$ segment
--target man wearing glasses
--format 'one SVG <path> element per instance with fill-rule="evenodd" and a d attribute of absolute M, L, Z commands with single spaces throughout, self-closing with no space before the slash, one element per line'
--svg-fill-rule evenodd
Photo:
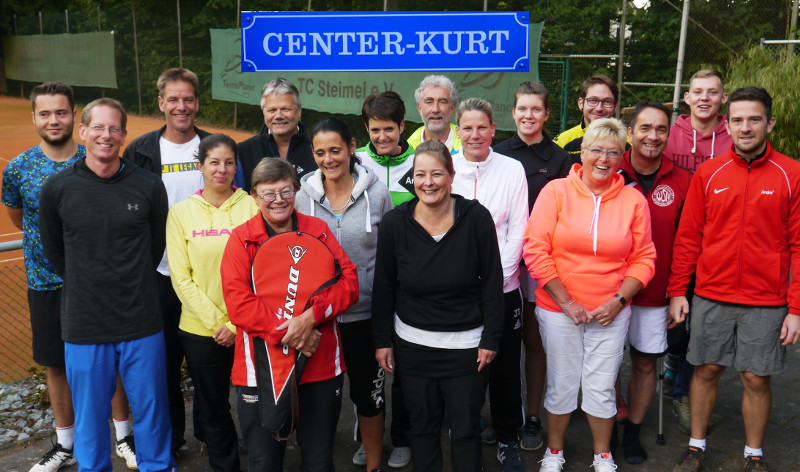
<path fill-rule="evenodd" d="M 422 142 L 429 140 L 438 140 L 447 146 L 451 153 L 454 154 L 461 149 L 461 141 L 456 135 L 455 125 L 449 121 L 455 111 L 458 98 L 458 93 L 456 87 L 450 79 L 441 75 L 429 75 L 423 79 L 415 92 L 415 98 L 417 105 L 417 109 L 425 125 L 416 130 L 408 139 L 409 146 L 415 148 Z"/>
<path fill-rule="evenodd" d="M 126 113 L 120 103 L 113 99 L 101 98 L 88 104 L 83 111 L 79 130 L 86 147 L 86 157 L 50 178 L 42 188 L 40 199 L 40 227 L 43 250 L 55 271 L 64 280 L 61 321 L 67 379 L 72 390 L 72 401 L 75 412 L 75 436 L 74 455 L 82 470 L 111 470 L 108 420 L 118 371 L 132 407 L 137 435 L 136 448 L 139 469 L 145 471 L 171 471 L 175 469 L 169 446 L 171 431 L 167 406 L 165 351 L 154 269 L 164 252 L 167 196 L 161 180 L 118 155 L 126 135 Z"/>
<path fill-rule="evenodd" d="M 616 112 L 618 105 L 619 91 L 615 82 L 604 74 L 597 74 L 586 79 L 581 85 L 581 95 L 578 101 L 578 106 L 583 114 L 583 119 L 578 125 L 565 131 L 556 137 L 555 142 L 569 153 L 573 163 L 580 163 L 581 146 L 586 127 L 596 119 L 612 117 Z"/>
<path fill-rule="evenodd" d="M 178 68 L 165 70 L 157 80 L 159 109 L 165 114 L 166 125 L 161 128 L 141 136 L 131 142 L 125 151 L 123 157 L 158 176 L 165 185 L 170 206 L 186 199 L 204 187 L 203 176 L 197 168 L 196 155 L 201 139 L 210 134 L 194 126 L 195 116 L 199 109 L 197 76 L 190 70 Z M 165 251 L 157 268 L 158 295 L 164 323 L 164 334 L 167 353 L 167 386 L 169 394 L 169 408 L 172 427 L 171 449 L 176 452 L 185 444 L 185 408 L 181 387 L 181 367 L 184 355 L 178 333 L 178 329 L 181 312 L 181 304 L 172 285 Z"/>

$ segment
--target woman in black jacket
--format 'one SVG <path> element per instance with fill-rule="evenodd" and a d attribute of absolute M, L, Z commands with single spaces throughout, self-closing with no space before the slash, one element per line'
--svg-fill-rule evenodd
<path fill-rule="evenodd" d="M 439 141 L 427 141 L 416 148 L 413 173 L 416 198 L 397 207 L 385 215 L 380 225 L 373 292 L 373 326 L 377 358 L 382 368 L 392 373 L 396 363 L 403 380 L 403 391 L 411 417 L 410 441 L 415 471 L 442 471 L 442 455 L 440 441 L 441 421 L 445 414 L 449 418 L 453 471 L 481 471 L 480 411 L 484 400 L 486 367 L 496 355 L 502 329 L 503 277 L 493 220 L 488 210 L 475 201 L 449 194 L 454 172 L 451 156 L 447 148 Z"/>

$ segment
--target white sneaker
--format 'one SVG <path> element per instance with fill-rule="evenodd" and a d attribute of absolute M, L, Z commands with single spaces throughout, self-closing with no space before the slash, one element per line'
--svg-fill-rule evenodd
<path fill-rule="evenodd" d="M 563 450 L 558 454 L 551 454 L 550 448 L 546 448 L 545 453 L 542 460 L 538 461 L 541 465 L 539 471 L 540 472 L 558 472 L 562 470 L 565 460 L 563 457 Z"/>
<path fill-rule="evenodd" d="M 367 465 L 367 461 L 366 454 L 362 443 L 359 448 L 353 456 L 352 461 L 354 465 L 358 466 L 362 466 L 362 467 Z"/>
<path fill-rule="evenodd" d="M 72 450 L 63 448 L 59 443 L 56 443 L 51 450 L 46 453 L 41 460 L 30 469 L 30 472 L 55 472 L 64 467 L 72 465 L 76 463 Z"/>
<path fill-rule="evenodd" d="M 400 468 L 404 467 L 410 463 L 411 459 L 411 454 L 410 447 L 395 447 L 390 455 L 388 461 L 388 465 L 393 468 Z"/>
<path fill-rule="evenodd" d="M 131 434 L 116 442 L 116 452 L 117 456 L 124 459 L 129 470 L 138 470 L 135 452 L 135 446 L 133 434 Z"/>
<path fill-rule="evenodd" d="M 611 472 L 616 471 L 617 467 L 612 456 L 610 452 L 608 453 L 603 453 L 594 456 L 595 458 L 592 464 L 595 472 Z"/>

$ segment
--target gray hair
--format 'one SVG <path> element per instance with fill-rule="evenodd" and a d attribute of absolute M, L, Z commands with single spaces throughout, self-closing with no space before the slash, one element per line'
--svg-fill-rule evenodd
<path fill-rule="evenodd" d="M 460 124 L 460 119 L 463 113 L 469 111 L 477 111 L 482 112 L 489 118 L 489 122 L 493 124 L 493 106 L 487 101 L 477 97 L 473 97 L 465 100 L 460 103 L 457 110 L 457 116 L 456 123 Z"/>
<path fill-rule="evenodd" d="M 458 92 L 453 82 L 448 77 L 441 75 L 429 75 L 422 80 L 419 86 L 415 91 L 414 95 L 417 104 L 421 103 L 424 90 L 428 87 L 439 87 L 448 89 L 450 96 L 451 103 L 457 103 L 458 97 Z"/>
<path fill-rule="evenodd" d="M 263 110 L 265 103 L 265 97 L 269 95 L 276 95 L 291 94 L 297 108 L 301 106 L 300 95 L 296 86 L 285 78 L 275 78 L 265 84 L 262 89 L 260 105 Z"/>
<path fill-rule="evenodd" d="M 589 146 L 596 141 L 611 138 L 617 143 L 621 151 L 625 150 L 627 139 L 627 130 L 622 121 L 614 118 L 604 118 L 595 120 L 587 127 L 583 139 L 582 147 L 584 148 Z"/>

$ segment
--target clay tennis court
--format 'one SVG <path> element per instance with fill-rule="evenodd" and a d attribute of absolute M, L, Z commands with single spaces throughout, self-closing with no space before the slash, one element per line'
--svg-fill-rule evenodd
<path fill-rule="evenodd" d="M 34 364 L 31 355 L 31 339 L 24 266 L 22 250 L 0 252 L 0 315 L 5 322 L 5 328 L 0 335 L 0 382 L 7 382 L 28 376 L 27 368 Z M 25 99 L 0 96 L 0 173 L 15 156 L 39 143 L 40 139 L 33 125 L 30 102 Z M 125 144 L 147 132 L 160 128 L 164 125 L 164 120 L 129 115 L 127 126 L 128 133 Z M 4 207 L 0 211 L 0 243 L 22 239 L 22 232 L 12 224 Z M 220 132 L 230 135 L 237 143 L 249 137 L 252 133 L 202 126 L 202 128 L 211 132 Z M 74 129 L 75 140 L 80 143 L 77 122 Z M 78 109 L 78 120 L 82 110 Z"/>

